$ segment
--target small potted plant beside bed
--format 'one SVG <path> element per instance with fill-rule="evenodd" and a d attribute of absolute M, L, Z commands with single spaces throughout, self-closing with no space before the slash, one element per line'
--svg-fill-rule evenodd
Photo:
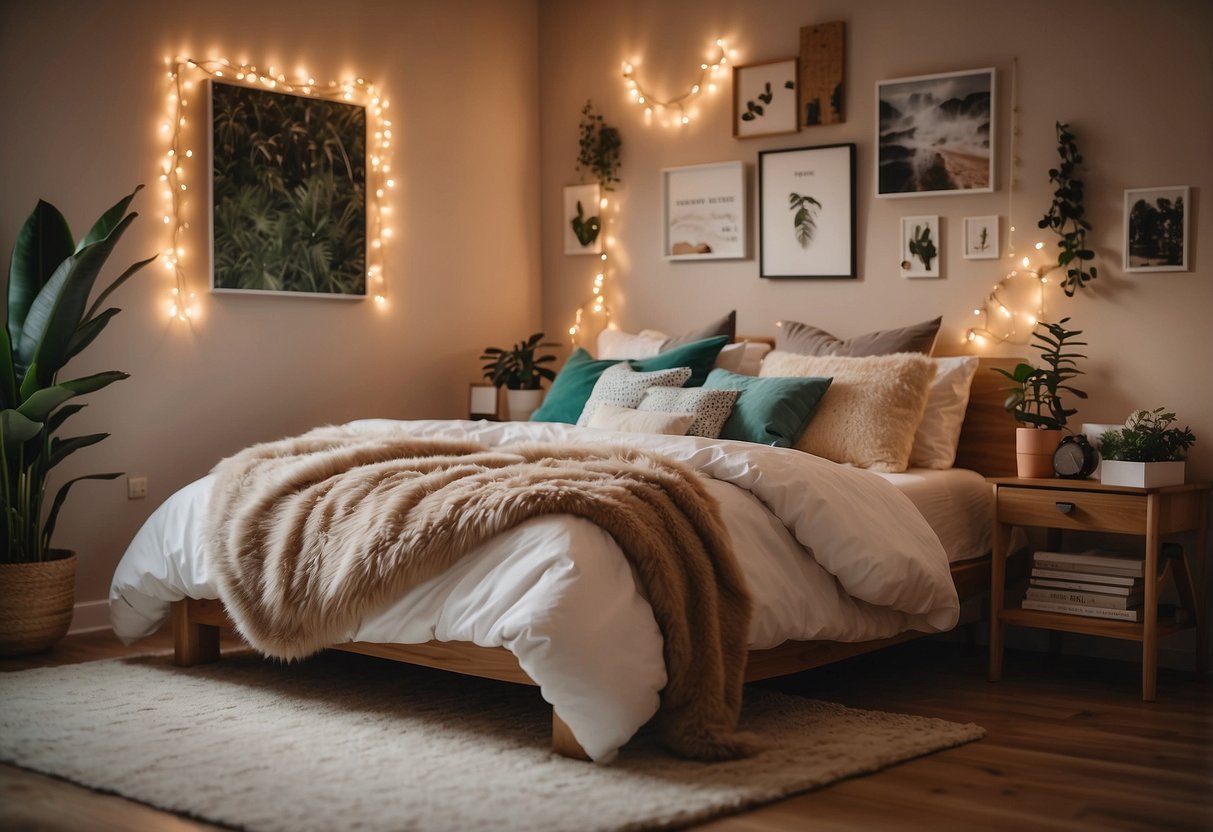
<path fill-rule="evenodd" d="M 1065 407 L 1061 391 L 1080 399 L 1087 399 L 1087 394 L 1067 383 L 1073 378 L 1084 373 L 1077 366 L 1076 360 L 1087 356 L 1067 351 L 1077 346 L 1085 346 L 1086 342 L 1070 340 L 1082 333 L 1065 329 L 1068 317 L 1056 323 L 1043 323 L 1046 332 L 1033 332 L 1034 348 L 1040 350 L 1045 367 L 1036 367 L 1022 362 L 1011 371 L 992 369 L 1015 383 L 1006 400 L 1005 407 L 1022 426 L 1017 429 L 1016 444 L 1018 476 L 1022 478 L 1047 478 L 1053 475 L 1053 454 L 1061 440 L 1061 433 L 1068 420 L 1078 410 Z"/>
<path fill-rule="evenodd" d="M 537 348 L 557 346 L 543 341 L 544 333 L 538 332 L 508 350 L 495 347 L 487 347 L 480 358 L 487 362 L 484 366 L 484 378 L 497 387 L 506 387 L 509 418 L 513 421 L 526 421 L 542 402 L 544 392 L 541 385 L 544 379 L 551 381 L 555 378 L 555 371 L 544 365 L 557 360 L 552 354 L 536 356 Z"/>
<path fill-rule="evenodd" d="M 1138 410 L 1127 419 L 1123 428 L 1103 433 L 1100 440 L 1100 451 L 1102 456 L 1101 481 L 1105 484 L 1148 488 L 1182 484 L 1185 480 L 1185 465 L 1186 451 L 1195 443 L 1195 436 L 1188 427 L 1181 429 L 1170 426 L 1176 422 L 1176 414 L 1160 407 L 1153 410 Z"/>

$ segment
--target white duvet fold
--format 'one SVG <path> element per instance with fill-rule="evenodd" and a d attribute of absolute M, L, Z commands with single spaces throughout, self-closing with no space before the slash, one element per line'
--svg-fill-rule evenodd
<path fill-rule="evenodd" d="M 718 501 L 754 603 L 749 647 L 770 648 L 788 639 L 858 641 L 887 637 L 908 629 L 939 632 L 955 625 L 958 604 L 945 554 L 937 538 L 908 498 L 879 476 L 792 450 L 696 438 L 619 434 L 559 424 L 368 420 L 351 424 L 354 429 L 396 428 L 417 436 L 468 439 L 492 447 L 526 440 L 625 445 L 656 451 L 712 477 L 707 488 Z M 607 761 L 655 711 L 665 679 L 660 634 L 622 553 L 607 534 L 583 519 L 556 516 L 533 519 L 475 549 L 448 572 L 413 589 L 389 608 L 362 621 L 349 640 L 397 643 L 460 641 L 510 649 L 590 755 Z M 169 603 L 183 597 L 218 598 L 201 539 L 212 481 L 208 476 L 182 489 L 158 508 L 137 535 L 115 572 L 110 594 L 111 617 L 118 636 L 130 643 L 156 630 L 167 616 Z"/>

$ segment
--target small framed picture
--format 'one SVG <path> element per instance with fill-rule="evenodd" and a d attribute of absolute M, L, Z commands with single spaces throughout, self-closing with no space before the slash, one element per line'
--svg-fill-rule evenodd
<path fill-rule="evenodd" d="M 796 58 L 733 67 L 733 135 L 737 138 L 744 138 L 794 132 L 799 129 L 798 108 L 798 63 Z"/>
<path fill-rule="evenodd" d="M 1189 271 L 1188 221 L 1190 186 L 1151 187 L 1124 191 L 1124 272 Z"/>
<path fill-rule="evenodd" d="M 876 82 L 876 197 L 924 196 L 990 192 L 994 191 L 995 69 L 984 69 L 896 79 Z"/>
<path fill-rule="evenodd" d="M 744 163 L 737 161 L 666 169 L 662 171 L 663 211 L 664 226 L 663 255 L 667 260 L 743 259 L 746 255 L 746 209 Z"/>
<path fill-rule="evenodd" d="M 940 265 L 940 253 L 942 246 L 940 235 L 940 221 L 938 215 L 901 217 L 901 256 L 900 260 L 901 276 L 905 278 L 937 278 L 941 276 Z"/>
<path fill-rule="evenodd" d="M 759 152 L 759 176 L 760 277 L 766 278 L 856 278 L 855 144 L 839 144 Z"/>
<path fill-rule="evenodd" d="M 470 383 L 469 388 L 469 419 L 478 420 L 501 421 L 500 404 L 499 390 L 495 385 L 482 383 Z"/>
<path fill-rule="evenodd" d="M 964 259 L 996 259 L 1000 256 L 999 251 L 999 215 L 976 217 L 966 217 L 963 222 L 964 240 Z"/>
<path fill-rule="evenodd" d="M 564 253 L 569 255 L 590 254 L 600 254 L 602 249 L 601 233 L 600 190 L 598 184 L 568 186 L 564 188 L 563 201 L 564 210 L 563 218 Z"/>

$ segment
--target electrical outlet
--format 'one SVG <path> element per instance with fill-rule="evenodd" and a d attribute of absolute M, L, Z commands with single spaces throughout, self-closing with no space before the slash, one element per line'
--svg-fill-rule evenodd
<path fill-rule="evenodd" d="M 128 499 L 133 500 L 146 498 L 148 482 L 145 476 L 128 477 L 127 481 L 128 487 Z"/>

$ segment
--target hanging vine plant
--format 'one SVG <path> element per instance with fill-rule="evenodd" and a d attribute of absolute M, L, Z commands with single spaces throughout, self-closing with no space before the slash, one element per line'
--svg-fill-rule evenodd
<path fill-rule="evenodd" d="M 1060 236 L 1057 266 L 1066 270 L 1066 276 L 1061 285 L 1066 295 L 1072 297 L 1078 289 L 1097 277 L 1097 267 L 1088 264 L 1094 257 L 1094 252 L 1086 246 L 1085 237 L 1091 226 L 1084 218 L 1084 182 L 1075 176 L 1076 169 L 1084 160 L 1067 125 L 1057 122 L 1056 127 L 1060 167 L 1049 170 L 1050 182 L 1057 185 L 1050 209 L 1038 223 L 1040 229 L 1050 228 Z"/>
<path fill-rule="evenodd" d="M 581 112 L 582 118 L 579 129 L 579 151 L 577 169 L 578 173 L 582 174 L 587 171 L 594 176 L 604 191 L 613 191 L 612 184 L 621 181 L 618 175 L 618 170 L 621 166 L 620 155 L 622 140 L 618 129 L 605 123 L 602 115 L 595 112 L 592 102 L 588 100 Z"/>

